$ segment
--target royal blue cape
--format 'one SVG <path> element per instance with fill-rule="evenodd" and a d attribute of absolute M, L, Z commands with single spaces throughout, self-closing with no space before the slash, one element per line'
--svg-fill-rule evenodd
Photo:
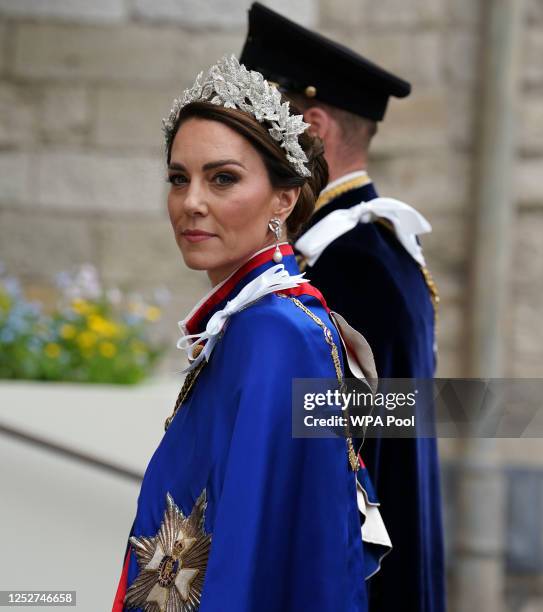
<path fill-rule="evenodd" d="M 199 612 L 367 612 L 367 576 L 375 571 L 382 552 L 362 543 L 354 473 L 349 467 L 345 439 L 292 439 L 291 388 L 292 378 L 336 378 L 333 362 L 321 328 L 290 300 L 271 293 L 232 317 L 186 401 L 178 411 L 148 465 L 139 494 L 136 515 L 131 535 L 140 539 L 156 536 L 166 511 L 168 493 L 185 516 L 189 516 L 204 489 L 207 497 L 204 531 L 212 537 Z M 222 287 L 196 314 L 197 330 L 204 329 L 211 316 L 249 282 L 273 264 L 269 250 L 266 261 Z M 137 609 L 122 606 L 123 591 L 137 580 L 141 572 L 132 544 L 127 548 L 123 589 L 120 584 L 115 610 Z M 337 347 L 341 343 L 324 305 L 314 296 L 301 294 L 297 298 L 329 327 Z M 291 275 L 300 273 L 290 248 L 282 261 Z"/>

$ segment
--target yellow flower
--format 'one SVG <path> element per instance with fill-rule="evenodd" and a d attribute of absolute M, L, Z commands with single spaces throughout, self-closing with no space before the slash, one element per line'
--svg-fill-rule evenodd
<path fill-rule="evenodd" d="M 102 342 L 99 346 L 100 353 L 105 357 L 108 358 L 112 358 L 117 352 L 117 348 L 113 343 L 109 342 Z"/>
<path fill-rule="evenodd" d="M 145 318 L 149 321 L 153 322 L 158 320 L 160 318 L 161 314 L 161 309 L 155 306 L 148 306 L 146 309 L 145 314 Z"/>
<path fill-rule="evenodd" d="M 79 298 L 77 298 L 72 301 L 72 310 L 77 313 L 81 315 L 85 315 L 90 313 L 94 311 L 95 307 L 87 301 Z"/>
<path fill-rule="evenodd" d="M 90 329 L 95 332 L 99 335 L 106 337 L 113 337 L 119 334 L 119 326 L 113 322 L 112 322 L 97 314 L 90 314 L 87 321 Z"/>
<path fill-rule="evenodd" d="M 60 354 L 61 350 L 59 345 L 55 343 L 49 343 L 44 346 L 44 351 L 47 356 L 51 358 L 57 358 Z"/>
<path fill-rule="evenodd" d="M 83 349 L 87 349 L 91 347 L 96 343 L 97 339 L 96 334 L 90 331 L 82 331 L 77 337 L 77 342 L 79 346 Z"/>
<path fill-rule="evenodd" d="M 62 338 L 67 339 L 71 339 L 75 337 L 77 333 L 77 330 L 75 326 L 71 324 L 63 324 L 60 330 L 60 334 Z"/>

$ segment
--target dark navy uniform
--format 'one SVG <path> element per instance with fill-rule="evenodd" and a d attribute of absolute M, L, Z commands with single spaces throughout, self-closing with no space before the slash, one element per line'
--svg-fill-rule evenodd
<path fill-rule="evenodd" d="M 365 336 L 373 350 L 379 378 L 432 378 L 435 370 L 434 339 L 434 307 L 431 288 L 420 265 L 412 258 L 385 224 L 375 222 L 358 225 L 332 242 L 323 252 L 313 266 L 306 267 L 306 275 L 325 297 L 330 308 L 340 313 Z M 384 561 L 380 572 L 370 580 L 370 610 L 388 611 L 439 612 L 445 609 L 444 595 L 445 584 L 438 455 L 436 438 L 404 439 L 366 438 L 361 452 L 381 504 L 381 512 L 394 547 Z M 335 210 L 351 207 L 378 197 L 373 182 L 341 194 L 316 212 L 307 229 Z"/>
<path fill-rule="evenodd" d="M 434 303 L 438 299 L 422 257 L 416 258 L 393 228 L 382 219 L 366 220 L 340 234 L 328 225 L 334 237 L 306 269 L 307 278 L 322 292 L 330 307 L 341 314 L 366 337 L 374 353 L 379 378 L 433 378 L 435 370 L 434 329 L 435 322 Z M 435 438 L 407 439 L 368 439 L 364 442 L 363 457 L 381 503 L 381 511 L 392 540 L 393 550 L 383 561 L 381 571 L 370 580 L 371 612 L 443 612 L 445 608 L 445 576 L 437 443 Z M 266 78 L 277 82 L 284 92 L 319 101 L 375 122 L 383 120 L 390 97 L 404 98 L 412 91 L 410 84 L 343 46 L 297 24 L 255 2 L 249 11 L 249 30 L 240 61 L 249 68 L 263 73 Z M 317 209 L 302 238 L 335 211 L 346 210 L 378 198 L 372 182 L 357 184 L 344 177 L 347 184 L 335 180 L 334 196 Z"/>

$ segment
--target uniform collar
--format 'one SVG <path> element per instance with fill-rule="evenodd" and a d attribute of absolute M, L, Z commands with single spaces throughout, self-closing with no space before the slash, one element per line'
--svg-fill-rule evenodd
<path fill-rule="evenodd" d="M 338 187 L 343 185 L 356 179 L 368 179 L 369 183 L 371 180 L 366 170 L 360 170 L 345 174 L 334 180 L 328 183 L 326 187 L 322 190 L 320 196 L 327 194 L 331 191 Z"/>
<path fill-rule="evenodd" d="M 216 286 L 200 300 L 184 320 L 187 331 L 192 334 L 201 332 L 206 327 L 207 323 L 214 313 L 224 308 L 227 302 L 236 296 L 247 284 L 266 270 L 276 264 L 273 260 L 273 254 L 275 250 L 275 245 L 265 248 L 255 253 L 241 266 L 226 279 Z M 282 262 L 290 275 L 299 274 L 299 270 L 292 247 L 287 243 L 280 243 L 280 249 L 283 256 Z"/>
<path fill-rule="evenodd" d="M 345 193 L 372 183 L 370 178 L 365 170 L 360 171 L 352 172 L 342 176 L 328 184 L 326 188 L 320 193 L 315 206 L 315 212 L 317 211 L 333 200 Z"/>
<path fill-rule="evenodd" d="M 333 182 L 322 192 L 320 198 L 330 188 L 340 190 L 335 192 L 337 195 L 316 210 L 308 223 L 304 228 L 304 232 L 320 221 L 330 213 L 336 210 L 344 208 L 350 208 L 362 202 L 367 202 L 378 197 L 374 184 L 367 174 L 365 174 L 368 180 L 357 186 L 350 186 L 351 181 L 364 175 L 357 173 L 348 174 Z M 343 185 L 346 189 L 340 189 Z M 331 189 L 328 194 L 332 193 Z"/>

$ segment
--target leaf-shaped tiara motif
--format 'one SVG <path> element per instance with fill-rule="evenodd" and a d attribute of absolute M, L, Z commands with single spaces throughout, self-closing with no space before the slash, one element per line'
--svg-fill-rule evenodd
<path fill-rule="evenodd" d="M 288 101 L 281 103 L 281 95 L 278 89 L 266 80 L 261 73 L 248 70 L 232 54 L 229 58 L 225 56 L 209 69 L 205 77 L 203 72 L 199 73 L 192 87 L 184 91 L 181 98 L 175 98 L 169 117 L 162 120 L 167 147 L 169 146 L 181 109 L 188 104 L 198 101 L 205 101 L 228 108 L 237 108 L 253 115 L 259 123 L 266 121 L 272 124 L 268 131 L 271 137 L 285 149 L 286 158 L 300 176 L 307 177 L 312 174 L 304 163 L 309 161 L 297 138 L 310 126 L 303 121 L 303 115 L 291 115 Z"/>

